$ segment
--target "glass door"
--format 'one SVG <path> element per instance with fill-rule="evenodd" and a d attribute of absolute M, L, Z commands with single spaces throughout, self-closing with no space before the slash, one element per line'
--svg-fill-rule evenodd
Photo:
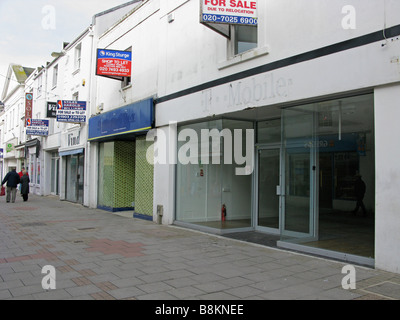
<path fill-rule="evenodd" d="M 77 199 L 78 203 L 84 204 L 84 160 L 84 156 L 85 155 L 81 154 L 79 155 L 78 156 L 78 163 L 77 182 L 77 186 L 78 190 Z"/>
<path fill-rule="evenodd" d="M 77 202 L 77 186 L 78 176 L 77 178 L 78 172 L 78 157 L 77 155 L 73 155 L 71 156 L 67 156 L 67 162 L 66 167 L 67 165 L 66 176 L 66 197 L 67 201 L 76 202 Z"/>
<path fill-rule="evenodd" d="M 274 233 L 279 233 L 280 223 L 280 198 L 279 194 L 280 184 L 280 148 L 274 148 L 272 149 L 263 149 L 258 151 L 258 206 L 257 225 L 257 229 L 268 229 L 264 231 Z"/>
<path fill-rule="evenodd" d="M 282 171 L 284 186 L 282 194 L 282 217 L 281 240 L 298 243 L 317 238 L 317 221 L 318 209 L 317 200 L 318 194 L 316 191 L 318 183 L 317 161 L 316 152 L 318 148 L 315 132 L 315 114 L 313 105 L 307 105 L 283 110 L 283 158 L 284 168 Z"/>

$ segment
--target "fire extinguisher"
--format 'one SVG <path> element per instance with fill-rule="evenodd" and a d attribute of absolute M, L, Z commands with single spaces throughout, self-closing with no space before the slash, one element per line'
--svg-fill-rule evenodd
<path fill-rule="evenodd" d="M 222 205 L 221 216 L 222 222 L 225 222 L 226 220 L 227 213 L 226 206 L 225 204 Z"/>

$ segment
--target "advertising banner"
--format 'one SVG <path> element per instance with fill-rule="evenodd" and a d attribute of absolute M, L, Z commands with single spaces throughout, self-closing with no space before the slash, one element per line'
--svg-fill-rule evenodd
<path fill-rule="evenodd" d="M 97 68 L 96 75 L 101 76 L 122 80 L 125 77 L 131 77 L 132 71 L 132 52 L 128 51 L 117 51 L 113 50 L 97 49 Z"/>
<path fill-rule="evenodd" d="M 57 103 L 55 102 L 47 102 L 47 118 L 57 118 Z"/>
<path fill-rule="evenodd" d="M 13 151 L 14 149 L 14 144 L 12 143 L 7 143 L 6 146 L 6 153 L 9 153 Z"/>
<path fill-rule="evenodd" d="M 25 119 L 30 119 L 32 118 L 33 102 L 33 94 L 31 93 L 26 93 L 25 96 Z"/>
<path fill-rule="evenodd" d="M 0 148 L 0 159 L 3 159 L 4 157 L 4 149 Z"/>
<path fill-rule="evenodd" d="M 31 119 L 27 119 L 26 124 L 26 135 L 43 136 L 48 136 L 49 134 L 49 120 Z"/>
<path fill-rule="evenodd" d="M 231 24 L 232 25 L 245 25 L 256 26 L 258 23 L 258 16 L 257 11 L 258 5 L 257 0 L 201 0 L 201 23 Z"/>
<path fill-rule="evenodd" d="M 82 123 L 86 122 L 86 113 L 87 103 L 84 101 L 73 101 L 66 100 L 62 101 L 57 101 L 57 122 L 74 123 Z"/>

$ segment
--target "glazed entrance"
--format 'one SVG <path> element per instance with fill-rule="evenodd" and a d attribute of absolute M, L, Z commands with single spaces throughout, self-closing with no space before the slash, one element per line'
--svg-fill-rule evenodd
<path fill-rule="evenodd" d="M 204 228 L 208 231 L 222 234 L 243 232 L 243 239 L 250 239 L 245 233 L 254 232 L 263 234 L 270 240 L 272 235 L 279 238 L 277 246 L 345 259 L 352 256 L 366 264 L 372 264 L 374 258 L 375 196 L 374 94 L 367 94 L 285 108 L 275 107 L 258 108 L 227 115 L 242 120 L 229 120 L 223 119 L 179 127 L 179 135 L 187 129 L 199 138 L 203 129 L 217 129 L 220 135 L 221 147 L 217 152 L 207 150 L 209 157 L 220 157 L 221 164 L 202 163 L 201 155 L 202 143 L 190 136 L 178 141 L 178 151 L 186 150 L 187 155 L 193 154 L 196 158 L 186 163 L 177 162 L 176 223 L 198 228 Z M 223 163 L 225 138 L 222 133 L 224 129 L 235 130 L 253 130 L 255 135 L 254 148 L 254 170 L 250 175 L 238 176 L 235 172 L 235 165 Z M 241 150 L 245 150 L 244 138 Z"/>
<path fill-rule="evenodd" d="M 307 246 L 309 251 L 319 253 L 321 249 L 374 259 L 374 207 L 375 182 L 374 121 L 374 112 L 373 95 L 359 96 L 305 105 L 283 110 L 282 117 L 282 181 L 283 186 L 281 196 L 281 245 L 296 244 Z"/>

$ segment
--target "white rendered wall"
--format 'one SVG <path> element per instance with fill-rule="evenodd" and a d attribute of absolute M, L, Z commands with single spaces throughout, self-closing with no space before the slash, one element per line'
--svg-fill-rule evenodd
<path fill-rule="evenodd" d="M 400 180 L 400 149 L 398 146 L 398 138 L 400 134 L 400 129 L 398 123 L 398 119 L 400 119 L 400 110 L 399 106 L 400 96 L 400 84 L 388 86 L 375 89 L 375 116 L 376 160 L 376 215 L 375 220 L 376 225 L 375 248 L 376 255 L 375 262 L 377 268 L 392 272 L 400 273 L 400 254 L 399 250 L 400 240 L 400 204 L 399 200 Z"/>
<path fill-rule="evenodd" d="M 175 165 L 171 164 L 165 164 L 163 160 L 160 164 L 156 162 L 154 166 L 154 201 L 154 221 L 157 221 L 156 211 L 157 213 L 157 206 L 163 206 L 163 215 L 162 224 L 173 224 L 175 217 L 175 181 L 176 173 Z M 166 153 L 166 159 L 172 159 L 171 163 L 174 163 L 176 155 L 177 145 L 177 129 L 175 125 L 158 128 L 166 138 L 166 143 L 165 147 Z"/>
<path fill-rule="evenodd" d="M 126 105 L 152 97 L 157 93 L 159 60 L 158 45 L 159 9 L 158 0 L 142 5 L 137 11 L 109 30 L 101 36 L 97 44 L 97 48 L 124 51 L 132 46 L 132 85 L 123 89 L 121 81 L 109 79 L 104 77 L 94 76 L 91 113 L 95 114 L 100 111 L 97 106 L 103 105 L 103 113 Z"/>

